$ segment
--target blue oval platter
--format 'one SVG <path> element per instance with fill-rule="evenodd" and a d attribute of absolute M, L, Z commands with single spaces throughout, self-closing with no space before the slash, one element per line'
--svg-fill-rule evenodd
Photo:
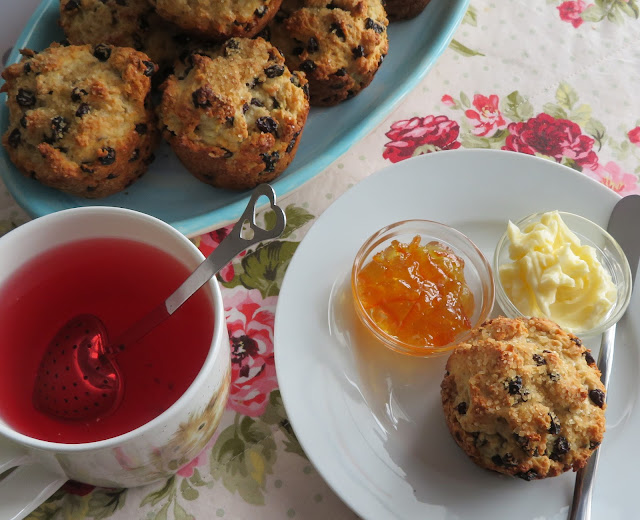
<path fill-rule="evenodd" d="M 371 84 L 356 97 L 337 106 L 325 108 L 312 107 L 294 161 L 280 177 L 271 183 L 280 197 L 296 189 L 319 173 L 377 126 L 405 95 L 417 85 L 449 44 L 467 9 L 470 0 L 431 0 L 424 12 L 413 20 L 391 23 L 389 27 L 389 53 Z M 4 148 L 0 146 L 0 176 L 15 200 L 33 218 L 72 207 L 94 205 L 105 205 L 129 208 L 152 215 L 172 225 L 187 236 L 194 236 L 232 222 L 239 218 L 249 199 L 249 191 L 239 192 L 217 189 L 200 182 L 183 167 L 167 144 L 163 143 L 156 152 L 156 159 L 145 176 L 125 191 L 103 199 L 82 199 L 49 188 L 21 175 L 11 162 Z M 19 48 L 42 50 L 52 42 L 63 39 L 64 35 L 58 25 L 59 0 L 44 0 L 36 10 L 16 43 L 7 63 L 20 61 Z M 8 123 L 8 111 L 4 92 L 0 97 L 0 132 L 5 133 Z"/>

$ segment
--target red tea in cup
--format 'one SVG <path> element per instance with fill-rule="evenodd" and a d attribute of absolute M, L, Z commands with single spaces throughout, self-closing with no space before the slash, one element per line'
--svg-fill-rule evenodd
<path fill-rule="evenodd" d="M 23 265 L 0 289 L 0 416 L 16 431 L 38 439 L 67 444 L 91 442 L 114 437 L 139 427 L 165 411 L 185 392 L 200 370 L 210 349 L 213 333 L 212 301 L 202 288 L 172 316 L 141 340 L 116 356 L 125 387 L 123 401 L 114 412 L 88 420 L 65 420 L 52 417 L 36 410 L 31 401 L 38 366 L 49 341 L 71 317 L 89 312 L 101 319 L 113 339 L 171 294 L 190 274 L 189 269 L 173 256 L 151 245 L 119 238 L 98 238 L 71 242 L 49 250 Z"/>

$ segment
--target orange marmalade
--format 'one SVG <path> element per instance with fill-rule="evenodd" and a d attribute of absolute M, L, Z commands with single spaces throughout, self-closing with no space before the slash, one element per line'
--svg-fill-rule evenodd
<path fill-rule="evenodd" d="M 474 308 L 474 297 L 464 278 L 464 260 L 456 255 L 450 248 L 435 240 L 422 246 L 420 236 L 415 236 L 408 245 L 395 240 L 385 249 L 375 254 L 370 262 L 361 269 L 357 276 L 357 295 L 365 311 L 382 331 L 413 347 L 442 346 L 451 342 L 458 334 L 471 328 L 471 318 Z"/>

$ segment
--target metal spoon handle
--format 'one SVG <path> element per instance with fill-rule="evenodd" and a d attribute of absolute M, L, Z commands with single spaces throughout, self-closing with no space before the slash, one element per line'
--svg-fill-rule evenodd
<path fill-rule="evenodd" d="M 127 330 L 106 350 L 108 354 L 123 350 L 125 346 L 140 339 L 170 316 L 179 308 L 198 290 L 214 276 L 238 254 L 248 248 L 264 240 L 276 238 L 282 234 L 286 225 L 286 217 L 284 211 L 276 203 L 276 193 L 269 184 L 261 184 L 254 189 L 249 202 L 242 215 L 229 234 L 218 246 L 174 292 L 162 303 Z M 276 216 L 275 226 L 271 229 L 267 230 L 258 226 L 255 221 L 255 213 L 257 201 L 261 196 L 265 196 L 269 199 L 271 208 Z M 247 223 L 253 235 L 247 232 L 245 236 L 243 229 Z"/>
<path fill-rule="evenodd" d="M 586 466 L 577 472 L 569 520 L 591 520 L 591 506 L 595 473 L 597 468 L 600 451 L 599 447 L 591 456 Z M 601 381 L 607 390 L 612 367 L 616 329 L 615 324 L 604 332 L 598 357 L 597 364 L 601 372 Z"/>

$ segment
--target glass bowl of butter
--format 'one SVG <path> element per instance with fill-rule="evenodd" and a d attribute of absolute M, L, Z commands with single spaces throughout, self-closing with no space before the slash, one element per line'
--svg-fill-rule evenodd
<path fill-rule="evenodd" d="M 566 330 L 580 337 L 596 336 L 618 321 L 624 313 L 630 301 L 632 285 L 630 268 L 624 252 L 612 236 L 595 223 L 579 215 L 560 211 L 549 211 L 530 215 L 514 223 L 509 220 L 506 231 L 497 244 L 493 262 L 496 290 L 496 300 L 505 314 L 511 318 L 525 316 L 545 317 L 555 322 Z"/>

